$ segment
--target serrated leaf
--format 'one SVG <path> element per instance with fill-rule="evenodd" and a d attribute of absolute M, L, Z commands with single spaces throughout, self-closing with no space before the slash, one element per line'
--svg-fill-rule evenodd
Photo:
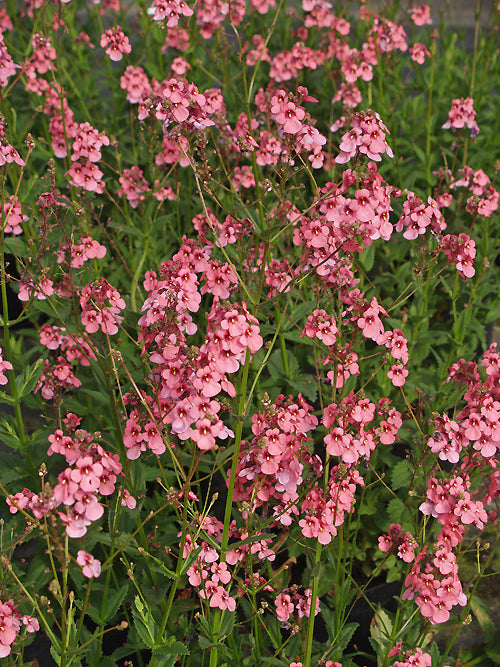
<path fill-rule="evenodd" d="M 155 644 L 155 637 L 157 629 L 149 611 L 145 606 L 139 596 L 136 596 L 134 600 L 134 607 L 132 607 L 132 612 L 134 620 L 134 628 L 138 633 L 141 639 L 146 647 L 152 649 Z"/>
<path fill-rule="evenodd" d="M 404 522 L 403 517 L 408 514 L 408 511 L 404 505 L 402 501 L 397 498 L 393 498 L 388 505 L 387 512 L 390 523 L 403 524 Z"/>
<path fill-rule="evenodd" d="M 346 648 L 350 641 L 354 633 L 359 626 L 359 623 L 355 622 L 351 622 L 344 625 L 341 630 L 336 641 L 336 648 L 338 648 L 342 651 Z"/>
<path fill-rule="evenodd" d="M 204 636 L 199 636 L 198 641 L 200 648 L 204 650 L 207 649 L 216 648 L 219 644 L 215 643 Z"/>
<path fill-rule="evenodd" d="M 394 467 L 392 471 L 392 487 L 394 491 L 408 485 L 410 481 L 412 474 L 409 464 L 410 463 L 405 460 L 398 462 Z"/>
<path fill-rule="evenodd" d="M 489 643 L 499 639 L 495 624 L 490 617 L 488 608 L 480 598 L 473 594 L 470 601 L 471 610 L 472 610 L 484 634 L 487 643 Z"/>
<path fill-rule="evenodd" d="M 11 405 L 15 405 L 17 402 L 16 400 L 12 398 L 13 397 L 9 395 L 2 391 L 0 391 L 0 403 L 6 403 Z M 0 325 L 1 327 L 1 322 Z"/>
<path fill-rule="evenodd" d="M 61 664 L 61 658 L 57 652 L 54 646 L 51 646 L 50 648 L 50 652 L 52 657 L 58 666 L 59 665 Z"/>
<path fill-rule="evenodd" d="M 5 419 L 0 422 L 0 441 L 12 449 L 19 451 L 23 448 L 23 444 L 18 435 L 14 427 L 11 422 Z"/>
<path fill-rule="evenodd" d="M 40 379 L 44 363 L 40 357 L 34 364 L 28 366 L 25 370 L 24 374 L 16 377 L 16 384 L 18 391 L 18 401 L 22 400 L 22 397 L 29 394 L 34 390 Z"/>
<path fill-rule="evenodd" d="M 181 655 L 189 655 L 189 651 L 188 647 L 184 644 L 178 641 L 173 637 L 170 637 L 165 643 L 157 643 L 153 646 L 152 650 L 155 655 L 164 655 L 173 654 L 174 656 Z"/>
<path fill-rule="evenodd" d="M 177 659 L 177 654 L 165 654 L 163 655 L 153 651 L 155 658 L 154 663 L 156 667 L 174 667 Z"/>
<path fill-rule="evenodd" d="M 370 634 L 379 649 L 384 650 L 391 635 L 393 624 L 387 612 L 386 612 L 379 606 L 376 611 L 374 618 L 370 627 Z"/>
<path fill-rule="evenodd" d="M 302 393 L 304 397 L 313 402 L 316 400 L 317 392 L 317 384 L 315 380 L 310 375 L 300 374 L 292 380 L 288 380 L 288 382 L 297 393 Z"/>
<path fill-rule="evenodd" d="M 222 640 L 223 639 L 231 634 L 232 634 L 236 618 L 236 613 L 228 611 L 224 611 L 222 617 L 218 634 L 218 638 Z"/>
<path fill-rule="evenodd" d="M 129 581 L 124 586 L 115 592 L 107 601 L 106 607 L 104 611 L 104 616 L 101 620 L 100 625 L 112 618 L 117 612 L 128 592 L 129 588 Z"/>
<path fill-rule="evenodd" d="M 142 622 L 139 617 L 136 618 L 133 609 L 134 621 L 134 629 L 136 630 L 145 646 L 150 649 L 153 649 L 154 642 L 149 633 L 147 628 Z"/>

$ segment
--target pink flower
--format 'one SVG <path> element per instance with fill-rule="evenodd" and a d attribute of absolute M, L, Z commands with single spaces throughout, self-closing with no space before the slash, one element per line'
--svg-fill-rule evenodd
<path fill-rule="evenodd" d="M 475 137 L 479 133 L 479 128 L 475 120 L 476 113 L 473 107 L 473 98 L 459 98 L 452 101 L 452 105 L 447 122 L 442 125 L 444 129 L 451 129 L 455 131 L 466 127 L 471 130 L 471 138 Z"/>
<path fill-rule="evenodd" d="M 11 363 L 5 360 L 3 360 L 2 355 L 2 351 L 0 347 L 0 385 L 4 385 L 8 383 L 8 379 L 5 374 L 4 371 L 13 369 L 13 367 Z"/>
<path fill-rule="evenodd" d="M 422 26 L 426 24 L 432 24 L 432 21 L 430 17 L 430 6 L 422 4 L 407 10 L 410 14 L 412 19 L 416 26 Z"/>
<path fill-rule="evenodd" d="M 78 550 L 76 561 L 82 568 L 82 572 L 85 577 L 90 578 L 96 578 L 100 576 L 101 570 L 101 562 L 93 557 L 91 554 L 89 554 L 82 550 Z"/>
<path fill-rule="evenodd" d="M 394 364 L 390 369 L 387 374 L 393 385 L 397 387 L 401 387 L 405 384 L 406 378 L 408 375 L 408 370 L 401 364 Z"/>
<path fill-rule="evenodd" d="M 410 48 L 410 52 L 412 60 L 421 66 L 424 62 L 426 57 L 430 57 L 430 53 L 425 45 L 420 43 L 416 43 Z"/>
<path fill-rule="evenodd" d="M 0 600 L 0 658 L 7 657 L 11 652 L 11 648 L 21 627 L 20 615 L 12 600 L 7 601 L 9 602 L 3 603 Z"/>
<path fill-rule="evenodd" d="M 120 26 L 117 26 L 113 28 L 106 30 L 101 37 L 100 46 L 106 49 L 106 53 L 112 61 L 117 61 L 121 60 L 124 54 L 129 54 L 131 51 L 131 46 L 128 37 L 123 32 Z"/>
<path fill-rule="evenodd" d="M 277 616 L 280 621 L 284 622 L 288 621 L 289 616 L 294 610 L 294 604 L 292 603 L 290 595 L 286 593 L 282 593 L 277 596 L 275 601 L 276 609 Z"/>
<path fill-rule="evenodd" d="M 124 506 L 128 507 L 129 509 L 133 509 L 135 508 L 137 503 L 136 499 L 132 496 L 128 490 L 124 489 L 122 493 L 121 505 Z"/>

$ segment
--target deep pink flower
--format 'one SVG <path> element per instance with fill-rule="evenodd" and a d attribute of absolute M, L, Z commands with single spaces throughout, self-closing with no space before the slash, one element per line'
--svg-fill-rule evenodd
<path fill-rule="evenodd" d="M 101 570 L 101 562 L 93 557 L 91 554 L 89 554 L 82 550 L 78 550 L 76 561 L 82 568 L 82 572 L 85 577 L 90 578 L 96 578 L 100 576 Z"/>

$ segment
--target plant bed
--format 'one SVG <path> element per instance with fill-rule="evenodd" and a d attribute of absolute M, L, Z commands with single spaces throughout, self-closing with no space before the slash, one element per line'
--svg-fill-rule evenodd
<path fill-rule="evenodd" d="M 162 0 L 135 3 L 32 0 L 18 3 L 8 0 L 0 10 L 0 157 L 2 212 L 0 231 L 1 349 L 0 489 L 4 504 L 0 534 L 0 656 L 10 664 L 198 666 L 393 667 L 495 664 L 500 656 L 492 591 L 498 591 L 498 544 L 500 356 L 488 329 L 498 320 L 499 262 L 498 174 L 499 120 L 493 102 L 500 74 L 496 51 L 498 16 L 484 29 L 478 13 L 472 50 L 433 17 L 428 6 L 393 2 L 380 11 L 361 1 L 355 15 L 321 0 L 229 2 Z M 466 627 L 477 629 L 477 642 L 468 643 Z"/>

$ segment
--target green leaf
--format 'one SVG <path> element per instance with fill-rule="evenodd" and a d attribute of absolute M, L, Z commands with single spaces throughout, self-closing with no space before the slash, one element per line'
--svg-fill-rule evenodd
<path fill-rule="evenodd" d="M 133 611 L 135 621 L 134 626 L 135 629 L 139 635 L 142 641 L 147 648 L 151 649 L 153 648 L 154 642 L 149 633 L 147 628 L 140 619 L 136 619 Z"/>
<path fill-rule="evenodd" d="M 407 509 L 403 503 L 399 498 L 394 498 L 388 503 L 387 513 L 390 523 L 395 523 L 403 525 L 407 521 L 411 518 Z"/>
<path fill-rule="evenodd" d="M 406 486 L 409 484 L 412 474 L 410 467 L 409 462 L 405 460 L 398 462 L 394 467 L 392 471 L 392 486 L 393 490 L 396 490 Z"/>
<path fill-rule="evenodd" d="M 394 554 L 391 554 L 387 559 L 385 563 L 385 567 L 387 570 L 387 577 L 386 579 L 388 583 L 400 580 L 401 576 L 401 560 L 398 560 Z"/>
<path fill-rule="evenodd" d="M 375 257 L 375 244 L 372 243 L 369 247 L 364 249 L 359 258 L 359 263 L 364 270 L 368 272 L 373 268 Z"/>
<path fill-rule="evenodd" d="M 12 449 L 19 451 L 23 449 L 23 444 L 10 420 L 5 419 L 0 422 L 0 441 Z"/>
<path fill-rule="evenodd" d="M 374 618 L 370 626 L 370 633 L 371 637 L 380 651 L 380 652 L 384 651 L 388 641 L 390 640 L 393 624 L 387 612 L 386 612 L 379 606 L 376 611 Z"/>
<path fill-rule="evenodd" d="M 222 618 L 218 634 L 218 638 L 221 640 L 228 636 L 232 634 L 236 618 L 236 613 L 228 611 L 223 611 Z"/>
<path fill-rule="evenodd" d="M 58 666 L 61 664 L 61 658 L 54 647 L 52 645 L 50 648 L 50 652 L 52 657 Z"/>
<path fill-rule="evenodd" d="M 359 624 L 355 622 L 346 623 L 342 628 L 338 636 L 336 643 L 336 648 L 340 649 L 339 657 L 341 657 L 342 653 L 349 643 L 354 633 L 359 626 Z"/>
<path fill-rule="evenodd" d="M 158 630 L 150 611 L 143 603 L 139 596 L 136 596 L 134 600 L 134 607 L 132 608 L 132 612 L 134 619 L 134 627 L 146 647 L 152 649 L 155 644 L 155 638 Z"/>
<path fill-rule="evenodd" d="M 0 391 L 0 402 L 6 403 L 11 405 L 15 405 L 18 402 L 9 395 L 2 391 Z"/>
<path fill-rule="evenodd" d="M 201 635 L 198 639 L 198 642 L 201 649 L 204 650 L 218 647 L 218 644 Z"/>
<path fill-rule="evenodd" d="M 154 658 L 151 662 L 157 667 L 174 667 L 178 655 L 168 653 L 168 654 L 163 655 L 153 650 Z"/>
<path fill-rule="evenodd" d="M 470 606 L 484 634 L 486 642 L 487 643 L 498 641 L 498 633 L 495 624 L 491 619 L 489 610 L 487 606 L 480 598 L 473 594 L 470 601 Z"/>
<path fill-rule="evenodd" d="M 24 396 L 30 394 L 34 390 L 40 379 L 44 363 L 40 357 L 33 365 L 29 365 L 25 370 L 24 374 L 16 377 L 16 384 L 18 392 L 18 401 L 19 403 Z"/>
<path fill-rule="evenodd" d="M 126 584 L 121 588 L 113 593 L 112 597 L 108 597 L 106 605 L 103 616 L 100 622 L 101 626 L 105 622 L 114 617 L 120 607 L 128 592 L 130 582 L 126 582 Z"/>
<path fill-rule="evenodd" d="M 189 651 L 188 647 L 184 644 L 176 640 L 175 637 L 169 637 L 165 642 L 161 643 L 155 643 L 152 649 L 154 654 L 163 655 L 173 654 L 174 656 L 181 655 L 189 655 Z"/>
<path fill-rule="evenodd" d="M 296 393 L 302 393 L 304 397 L 312 402 L 316 401 L 317 391 L 318 391 L 317 386 L 316 380 L 310 376 L 301 374 L 295 380 L 289 381 L 290 386 L 294 389 Z"/>

